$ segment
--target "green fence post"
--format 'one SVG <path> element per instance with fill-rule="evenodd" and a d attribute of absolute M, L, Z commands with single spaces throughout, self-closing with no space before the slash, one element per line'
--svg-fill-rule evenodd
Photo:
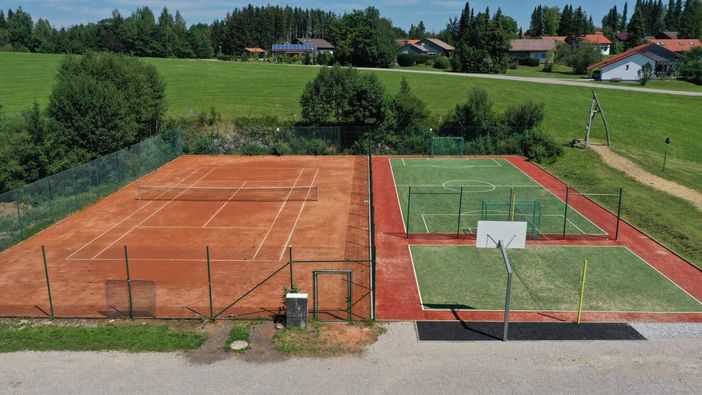
<path fill-rule="evenodd" d="M 618 240 L 620 226 L 621 218 L 621 213 L 623 194 L 623 188 L 620 188 L 619 195 L 617 213 L 617 218 L 615 234 L 615 240 Z"/>
<path fill-rule="evenodd" d="M 54 194 L 52 190 L 51 189 L 51 178 L 47 178 L 46 181 L 46 188 L 49 192 L 49 213 L 51 216 L 51 223 L 57 222 L 56 221 L 56 217 L 54 217 Z"/>
<path fill-rule="evenodd" d="M 55 317 L 52 296 L 50 281 L 49 277 L 47 260 L 46 258 L 45 247 L 43 244 L 41 247 L 43 263 L 46 281 L 50 308 L 50 320 L 54 320 Z"/>
<path fill-rule="evenodd" d="M 406 238 L 409 238 L 410 228 L 410 221 L 411 223 L 410 215 L 412 188 L 410 185 L 408 188 L 408 194 L 407 213 L 406 234 Z"/>
<path fill-rule="evenodd" d="M 566 236 L 567 226 L 567 218 L 569 203 L 569 186 L 567 186 L 566 189 L 566 193 L 565 206 L 564 213 L 563 218 L 564 216 L 563 229 L 562 237 L 565 241 Z"/>
<path fill-rule="evenodd" d="M 292 246 L 288 246 L 289 258 L 289 266 L 290 286 L 290 291 L 294 290 L 293 269 L 293 261 Z"/>
<path fill-rule="evenodd" d="M 15 199 L 17 216 L 20 235 L 21 238 L 23 238 L 23 228 L 22 224 L 21 213 L 19 203 L 19 194 L 18 190 L 15 190 Z"/>
<path fill-rule="evenodd" d="M 459 201 L 458 215 L 457 226 L 457 238 L 460 238 L 460 228 L 461 222 L 462 204 L 462 200 L 464 187 L 463 186 L 460 188 Z"/>
<path fill-rule="evenodd" d="M 129 308 L 129 318 L 133 320 L 133 302 L 132 297 L 131 280 L 129 267 L 128 250 L 127 246 L 125 244 L 124 248 L 125 264 L 126 269 L 127 285 L 128 290 Z"/>
<path fill-rule="evenodd" d="M 207 269 L 208 280 L 209 302 L 210 320 L 214 320 L 213 305 L 212 289 L 211 270 L 210 250 L 209 246 L 206 246 Z"/>

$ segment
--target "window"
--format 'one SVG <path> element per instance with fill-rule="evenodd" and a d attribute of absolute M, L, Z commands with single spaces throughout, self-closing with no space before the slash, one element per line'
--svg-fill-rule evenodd
<path fill-rule="evenodd" d="M 628 64 L 625 66 L 625 70 L 627 70 L 628 71 L 630 67 Z"/>

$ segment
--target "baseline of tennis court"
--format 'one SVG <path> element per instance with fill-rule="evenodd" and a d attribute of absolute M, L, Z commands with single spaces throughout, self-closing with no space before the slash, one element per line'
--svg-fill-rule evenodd
<path fill-rule="evenodd" d="M 309 293 L 312 308 L 316 289 L 318 314 L 321 319 L 369 319 L 371 305 L 369 251 L 368 163 L 366 157 L 295 157 L 183 156 L 32 237 L 0 253 L 0 316 L 45 316 L 54 315 L 58 317 L 121 317 L 129 315 L 165 318 L 228 317 L 269 317 L 279 313 L 286 288 Z M 53 300 L 49 302 L 46 273 L 49 278 Z M 331 284 L 349 284 L 343 293 Z M 44 255 L 48 271 L 43 270 Z"/>

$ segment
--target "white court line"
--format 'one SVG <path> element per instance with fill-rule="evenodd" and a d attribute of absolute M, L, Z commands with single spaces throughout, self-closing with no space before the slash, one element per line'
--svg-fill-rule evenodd
<path fill-rule="evenodd" d="M 298 176 L 293 185 L 293 188 L 291 188 L 282 204 L 279 209 L 276 216 L 270 226 L 259 246 L 256 251 L 252 259 L 253 261 L 260 251 L 267 238 L 271 234 L 272 229 L 288 201 L 288 199 L 294 188 L 297 184 L 301 176 L 305 169 L 303 167 L 299 172 Z"/>
<path fill-rule="evenodd" d="M 388 161 L 389 166 L 390 166 L 393 183 L 396 187 L 396 196 L 400 213 L 400 216 L 402 220 L 403 224 L 403 230 L 406 231 L 407 229 L 406 223 L 405 223 L 403 207 L 402 206 L 399 195 L 399 188 L 396 183 L 393 166 L 392 167 L 392 162 L 389 158 Z M 409 218 L 408 217 L 407 222 L 409 222 Z"/>
<path fill-rule="evenodd" d="M 426 220 L 424 214 L 421 214 L 422 219 L 424 223 L 425 227 L 427 233 L 430 233 Z"/>
<path fill-rule="evenodd" d="M 542 189 L 543 187 L 536 185 L 531 184 L 527 185 L 509 185 L 507 184 L 503 185 L 489 184 L 497 188 L 506 188 L 510 187 L 521 188 L 527 188 Z M 416 187 L 443 187 L 446 189 L 444 185 L 428 184 L 402 184 L 396 186 L 401 187 L 407 187 L 411 186 Z M 461 185 L 456 185 L 452 187 L 459 187 L 463 186 L 465 189 L 469 189 L 473 187 L 477 188 L 486 186 L 487 184 L 483 185 L 475 185 L 471 186 Z M 467 180 L 449 180 L 446 182 L 457 181 L 469 181 Z M 488 182 L 486 181 L 479 181 L 481 182 Z M 473 180 L 478 181 L 480 180 Z"/>
<path fill-rule="evenodd" d="M 96 254 L 93 258 L 97 257 L 131 232 L 171 203 L 177 198 L 181 195 L 187 191 L 187 189 L 185 189 L 177 195 L 172 199 L 167 202 L 141 221 L 126 232 L 122 234 L 119 238 L 114 241 L 102 250 Z M 194 185 L 204 178 L 217 168 L 213 168 L 193 183 L 189 185 Z"/>
<path fill-rule="evenodd" d="M 501 163 L 498 162 L 495 158 L 491 158 L 494 163 L 499 167 L 502 167 Z"/>
<path fill-rule="evenodd" d="M 403 157 L 402 160 L 403 166 L 406 166 L 405 160 Z"/>
<path fill-rule="evenodd" d="M 202 228 L 204 228 L 213 220 L 216 215 L 220 213 L 223 208 L 231 201 L 238 192 L 242 190 L 242 188 L 246 185 L 247 181 L 243 181 L 245 182 L 230 196 L 228 200 L 223 203 L 220 207 L 202 226 Z"/>
<path fill-rule="evenodd" d="M 420 286 L 418 280 L 418 278 L 412 252 L 412 245 L 408 244 L 408 247 L 410 259 L 415 279 L 415 283 L 420 302 L 420 306 L 423 311 L 424 309 L 424 304 Z"/>
<path fill-rule="evenodd" d="M 130 261 L 166 261 L 183 262 L 181 261 L 190 262 L 207 262 L 207 259 L 197 258 L 192 259 L 184 258 L 141 258 L 130 256 Z M 119 261 L 124 262 L 124 258 L 75 258 L 71 261 Z M 252 260 L 248 259 L 210 259 L 211 262 L 253 262 Z M 266 262 L 278 262 L 278 260 L 265 260 L 262 259 L 254 261 L 257 263 Z"/>
<path fill-rule="evenodd" d="M 65 259 L 69 260 L 74 255 L 82 250 L 86 247 L 91 244 L 110 231 L 146 207 L 152 204 L 156 200 L 150 201 L 146 204 L 140 207 L 136 210 L 106 230 L 95 238 L 78 249 L 71 254 Z M 195 173 L 201 169 L 199 167 L 182 179 L 175 184 L 178 185 Z"/>
<path fill-rule="evenodd" d="M 308 199 L 305 199 L 302 204 L 300 210 L 294 223 L 287 239 L 283 246 L 279 259 L 280 260 L 285 252 L 285 247 L 289 245 L 291 239 L 299 219 L 304 209 Z M 319 172 L 319 168 L 317 168 L 314 176 L 307 193 L 306 198 L 309 194 Z"/>

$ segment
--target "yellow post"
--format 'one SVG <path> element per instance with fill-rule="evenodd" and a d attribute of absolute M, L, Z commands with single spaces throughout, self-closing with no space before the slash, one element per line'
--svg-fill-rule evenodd
<path fill-rule="evenodd" d="M 585 258 L 582 270 L 581 283 L 581 287 L 578 307 L 577 320 L 577 324 L 580 324 L 581 320 L 582 308 L 584 300 L 585 287 L 586 283 L 586 278 L 588 266 L 588 260 Z"/>
<path fill-rule="evenodd" d="M 513 191 L 511 198 L 510 217 L 510 221 L 514 221 L 515 219 L 516 199 L 516 195 Z"/>

